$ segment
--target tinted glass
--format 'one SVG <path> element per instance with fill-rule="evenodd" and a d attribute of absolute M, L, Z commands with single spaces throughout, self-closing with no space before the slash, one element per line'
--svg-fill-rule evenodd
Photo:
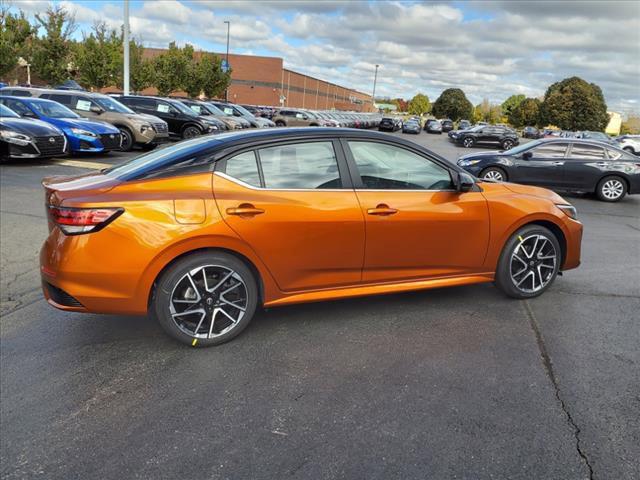
<path fill-rule="evenodd" d="M 596 146 L 589 145 L 583 144 L 574 144 L 571 151 L 570 158 L 574 159 L 589 160 L 601 160 L 605 159 L 605 153 L 603 148 Z"/>
<path fill-rule="evenodd" d="M 266 188 L 277 189 L 314 189 L 341 188 L 341 184 L 335 152 L 331 142 L 314 142 L 285 145 L 261 149 L 259 151 L 259 156 L 262 167 Z"/>
<path fill-rule="evenodd" d="M 611 149 L 607 149 L 607 151 L 609 159 L 614 160 L 626 160 L 637 161 L 637 157 L 630 153 L 624 152 L 626 151 Z"/>
<path fill-rule="evenodd" d="M 30 116 L 35 117 L 35 114 L 25 105 L 20 101 L 6 98 L 2 98 L 0 101 L 5 105 L 16 113 L 20 116 Z"/>
<path fill-rule="evenodd" d="M 43 101 L 32 101 L 31 105 L 32 105 L 35 110 L 42 115 L 52 118 L 80 118 L 78 115 L 63 105 L 53 101 L 41 100 Z"/>
<path fill-rule="evenodd" d="M 402 148 L 382 143 L 351 141 L 349 145 L 360 175 L 364 188 L 369 189 L 402 190 L 437 190 L 448 189 L 452 187 L 450 175 L 446 169 L 424 157 Z"/>
<path fill-rule="evenodd" d="M 212 114 L 217 115 L 225 115 L 218 107 L 211 103 L 207 103 L 207 105 L 206 107 Z"/>
<path fill-rule="evenodd" d="M 4 105 L 0 103 L 0 117 L 4 117 L 19 118 L 19 115 L 18 115 L 13 111 Z"/>
<path fill-rule="evenodd" d="M 232 158 L 227 160 L 225 173 L 230 176 L 243 182 L 253 186 L 260 187 L 261 185 L 259 173 L 255 154 L 252 150 L 238 155 Z"/>
<path fill-rule="evenodd" d="M 106 111 L 112 112 L 125 113 L 134 113 L 133 111 L 121 103 L 114 99 L 110 97 L 106 96 L 96 96 L 91 98 L 101 107 Z"/>
<path fill-rule="evenodd" d="M 544 144 L 538 147 L 531 150 L 533 158 L 564 158 L 567 147 L 567 144 L 563 143 L 551 143 L 549 144 Z"/>
<path fill-rule="evenodd" d="M 27 90 L 12 90 L 11 93 L 3 91 L 3 94 L 11 95 L 15 96 L 24 97 L 32 97 L 32 93 Z"/>
<path fill-rule="evenodd" d="M 171 101 L 170 104 L 172 106 L 179 111 L 184 114 L 190 116 L 197 116 L 195 112 L 190 108 L 185 105 L 181 102 L 177 101 Z"/>
<path fill-rule="evenodd" d="M 44 94 L 40 97 L 43 98 L 48 99 L 62 104 L 66 106 L 70 106 L 72 102 L 73 97 L 71 95 L 65 94 Z"/>

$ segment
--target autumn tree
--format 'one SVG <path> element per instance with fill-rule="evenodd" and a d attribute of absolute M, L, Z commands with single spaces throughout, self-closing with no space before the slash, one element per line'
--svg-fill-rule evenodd
<path fill-rule="evenodd" d="M 431 106 L 428 98 L 425 94 L 418 93 L 409 101 L 407 110 L 409 114 L 417 115 L 421 115 L 429 112 Z"/>
<path fill-rule="evenodd" d="M 531 126 L 536 126 L 540 124 L 540 110 L 541 100 L 534 98 L 526 98 L 513 109 L 509 116 L 509 123 L 516 127 Z"/>
<path fill-rule="evenodd" d="M 67 11 L 64 6 L 55 5 L 49 7 L 45 13 L 35 15 L 36 28 L 44 30 L 44 34 L 34 41 L 34 45 L 32 62 L 33 68 L 41 78 L 51 84 L 58 84 L 69 78 L 69 68 L 72 60 L 73 46 L 72 35 L 77 27 L 74 16 Z"/>
<path fill-rule="evenodd" d="M 526 97 L 522 94 L 518 94 L 516 95 L 512 95 L 504 101 L 501 105 L 502 114 L 508 117 L 510 116 L 514 109 L 524 101 Z"/>

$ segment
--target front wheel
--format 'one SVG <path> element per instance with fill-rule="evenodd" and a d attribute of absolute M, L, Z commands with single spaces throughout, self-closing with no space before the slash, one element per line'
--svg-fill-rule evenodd
<path fill-rule="evenodd" d="M 600 200 L 608 202 L 616 202 L 622 199 L 627 194 L 627 187 L 626 183 L 622 178 L 615 176 L 609 176 L 600 180 L 596 188 L 596 194 Z"/>
<path fill-rule="evenodd" d="M 462 143 L 465 148 L 469 148 L 473 147 L 474 143 L 475 143 L 474 139 L 470 137 L 465 137 L 467 138 L 464 138 Z"/>
<path fill-rule="evenodd" d="M 496 167 L 489 167 L 482 171 L 480 175 L 480 178 L 487 180 L 498 182 L 502 182 L 507 181 L 507 175 L 505 171 L 500 168 Z"/>
<path fill-rule="evenodd" d="M 183 136 L 182 134 L 183 139 L 188 139 L 196 137 L 200 135 L 201 133 L 200 129 L 194 126 L 189 126 L 184 129 L 183 134 Z"/>
<path fill-rule="evenodd" d="M 239 334 L 250 322 L 254 314 L 258 301 L 257 281 L 248 266 L 237 257 L 221 252 L 203 252 L 190 255 L 177 261 L 159 279 L 153 299 L 153 306 L 158 322 L 169 335 L 181 342 L 196 347 L 203 347 L 217 345 L 230 340 Z"/>
<path fill-rule="evenodd" d="M 561 265 L 561 250 L 557 237 L 548 229 L 538 225 L 528 225 L 516 231 L 506 243 L 499 260 L 495 282 L 497 287 L 508 296 L 518 299 L 525 299 L 539 296 L 554 282 Z"/>
<path fill-rule="evenodd" d="M 509 150 L 514 146 L 514 142 L 511 140 L 504 140 L 501 145 L 504 151 L 505 150 Z"/>
<path fill-rule="evenodd" d="M 120 150 L 125 152 L 130 151 L 133 147 L 135 142 L 132 134 L 129 129 L 124 127 L 119 128 L 121 135 L 121 143 Z"/>

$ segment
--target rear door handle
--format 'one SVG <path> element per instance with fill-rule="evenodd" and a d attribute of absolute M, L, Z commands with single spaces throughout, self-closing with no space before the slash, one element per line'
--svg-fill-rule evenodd
<path fill-rule="evenodd" d="M 227 208 L 226 212 L 229 215 L 248 216 L 252 216 L 262 214 L 265 212 L 263 209 L 257 208 L 250 204 L 242 204 L 235 208 Z"/>
<path fill-rule="evenodd" d="M 608 164 L 605 162 L 598 162 L 597 161 L 596 166 L 601 167 L 606 167 Z"/>
<path fill-rule="evenodd" d="M 379 204 L 374 208 L 368 209 L 367 212 L 370 215 L 388 216 L 397 213 L 398 209 L 390 208 L 388 205 L 384 204 Z"/>

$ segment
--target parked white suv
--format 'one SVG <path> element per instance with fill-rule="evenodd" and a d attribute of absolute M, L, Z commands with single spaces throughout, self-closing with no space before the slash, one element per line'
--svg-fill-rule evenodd
<path fill-rule="evenodd" d="M 622 149 L 636 155 L 640 155 L 640 135 L 623 135 L 616 138 L 619 148 L 623 148 Z"/>

